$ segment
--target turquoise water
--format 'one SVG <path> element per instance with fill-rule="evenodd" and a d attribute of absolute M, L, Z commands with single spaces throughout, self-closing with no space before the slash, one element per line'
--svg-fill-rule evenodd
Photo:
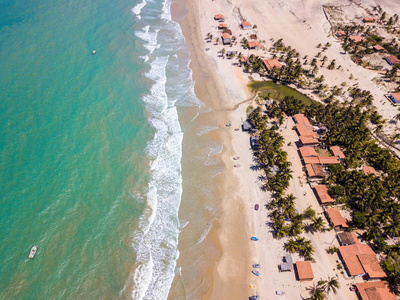
<path fill-rule="evenodd" d="M 116 298 L 155 299 L 158 291 L 165 298 L 172 280 L 177 254 L 176 248 L 180 224 L 177 216 L 181 192 L 180 166 L 182 134 L 177 117 L 175 103 L 193 102 L 187 94 L 192 86 L 187 71 L 188 57 L 177 41 L 181 38 L 175 24 L 168 19 L 168 5 L 161 1 L 141 2 L 139 13 L 130 11 L 138 2 L 119 0 L 115 1 L 101 0 L 97 1 L 3 0 L 0 4 L 0 178 L 1 201 L 0 220 L 0 299 L 111 299 Z M 38 252 L 33 260 L 26 259 L 33 244 L 38 246 Z M 180 79 L 182 89 L 177 89 L 172 81 Z M 156 35 L 161 31 L 165 40 Z M 167 226 L 168 231 L 160 232 Z"/>

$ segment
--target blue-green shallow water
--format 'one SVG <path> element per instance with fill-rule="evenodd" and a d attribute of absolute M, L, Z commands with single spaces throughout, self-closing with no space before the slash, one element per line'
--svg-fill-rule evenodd
<path fill-rule="evenodd" d="M 132 26 L 136 23 L 129 10 L 135 4 L 125 0 L 110 1 L 58 1 L 42 0 L 18 1 L 0 0 L 0 192 L 0 299 L 117 299 L 127 283 L 136 255 L 131 245 L 131 237 L 145 208 L 145 195 L 150 176 L 145 147 L 156 131 L 147 123 L 145 108 L 141 98 L 147 92 L 138 61 L 141 49 L 136 49 Z M 33 244 L 38 246 L 38 253 L 33 260 L 26 259 Z M 89 55 L 94 48 L 97 55 Z"/>

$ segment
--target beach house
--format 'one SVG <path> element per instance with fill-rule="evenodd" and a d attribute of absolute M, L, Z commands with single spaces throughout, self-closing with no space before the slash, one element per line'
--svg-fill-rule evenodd
<path fill-rule="evenodd" d="M 400 64 L 400 59 L 399 59 L 395 56 L 392 55 L 385 58 L 385 59 L 388 63 L 388 64 L 392 66 L 395 65 Z"/>
<path fill-rule="evenodd" d="M 344 154 L 339 146 L 331 146 L 330 149 L 331 154 L 334 156 L 336 156 L 340 158 L 341 159 L 345 159 L 345 155 Z"/>
<path fill-rule="evenodd" d="M 355 233 L 353 232 L 347 232 L 345 231 L 337 234 L 337 238 L 341 246 L 353 245 L 354 244 L 359 244 L 359 240 L 357 238 Z"/>
<path fill-rule="evenodd" d="M 400 104 L 400 93 L 393 93 L 386 95 L 389 100 L 393 102 L 393 104 L 398 105 Z"/>
<path fill-rule="evenodd" d="M 374 23 L 375 21 L 375 19 L 370 17 L 366 17 L 368 18 L 363 18 L 363 22 L 366 23 Z"/>
<path fill-rule="evenodd" d="M 378 45 L 375 45 L 373 46 L 373 50 L 376 52 L 381 52 L 385 50 L 385 48 L 377 44 Z"/>
<path fill-rule="evenodd" d="M 364 38 L 360 36 L 350 36 L 349 38 L 350 40 L 356 42 L 354 43 L 364 42 L 366 41 L 365 38 Z"/>
<path fill-rule="evenodd" d="M 331 224 L 333 224 L 335 230 L 342 230 L 348 227 L 347 220 L 343 217 L 342 216 L 338 208 L 334 207 L 333 207 L 325 209 L 325 212 Z"/>
<path fill-rule="evenodd" d="M 265 67 L 268 71 L 271 71 L 274 67 L 278 69 L 280 69 L 282 66 L 278 60 L 276 59 L 264 59 L 262 61 Z"/>
<path fill-rule="evenodd" d="M 231 37 L 229 33 L 223 33 L 221 38 L 224 45 L 231 44 Z"/>
<path fill-rule="evenodd" d="M 218 29 L 223 30 L 223 29 L 228 27 L 227 24 L 223 23 L 221 23 L 218 25 Z"/>
<path fill-rule="evenodd" d="M 295 262 L 298 279 L 300 281 L 306 281 L 313 280 L 314 278 L 314 277 L 310 261 L 297 261 L 296 264 Z"/>
<path fill-rule="evenodd" d="M 339 39 L 341 37 L 345 37 L 346 35 L 346 33 L 345 32 L 340 30 L 341 31 L 337 31 L 336 34 L 336 35 Z"/>
<path fill-rule="evenodd" d="M 263 46 L 260 42 L 256 41 L 252 41 L 248 42 L 248 48 L 251 49 L 255 49 L 257 50 L 263 48 Z"/>
<path fill-rule="evenodd" d="M 336 200 L 332 199 L 328 192 L 328 188 L 327 185 L 323 184 L 319 184 L 314 187 L 315 192 L 318 200 L 320 201 L 321 205 L 329 204 L 330 203 L 334 203 L 335 201 Z"/>
<path fill-rule="evenodd" d="M 356 243 L 351 245 L 343 246 L 339 246 L 339 253 L 342 260 L 345 266 L 346 271 L 349 276 L 364 276 L 368 279 L 380 279 L 386 277 L 385 273 L 381 267 L 375 253 L 369 245 Z"/>
<path fill-rule="evenodd" d="M 390 289 L 387 281 L 374 281 L 372 282 L 368 282 L 356 283 L 357 290 L 356 291 L 359 298 L 359 299 L 364 300 L 396 300 L 397 298 Z"/>
<path fill-rule="evenodd" d="M 242 22 L 241 25 L 242 29 L 247 30 L 251 29 L 252 27 L 250 22 L 246 21 Z"/>
<path fill-rule="evenodd" d="M 364 166 L 362 169 L 365 175 L 367 175 L 367 176 L 371 174 L 376 175 L 376 172 L 374 168 L 369 166 Z"/>
<path fill-rule="evenodd" d="M 313 164 L 305 164 L 305 166 L 307 173 L 309 179 L 313 179 L 318 180 L 325 178 L 327 174 L 321 164 L 315 163 Z"/>
<path fill-rule="evenodd" d="M 214 17 L 214 20 L 222 21 L 221 22 L 225 20 L 224 15 L 220 14 L 216 14 Z"/>

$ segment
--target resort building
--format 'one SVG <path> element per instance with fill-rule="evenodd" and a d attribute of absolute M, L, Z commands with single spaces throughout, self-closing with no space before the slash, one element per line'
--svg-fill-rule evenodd
<path fill-rule="evenodd" d="M 364 174 L 368 176 L 370 174 L 372 174 L 376 176 L 376 172 L 374 168 L 369 166 L 364 166 L 362 169 L 364 173 Z"/>
<path fill-rule="evenodd" d="M 385 50 L 386 49 L 381 46 L 377 44 L 378 45 L 374 45 L 373 48 L 373 50 L 376 52 L 380 52 Z"/>
<path fill-rule="evenodd" d="M 228 27 L 227 24 L 223 23 L 221 23 L 218 25 L 218 29 L 223 29 Z"/>
<path fill-rule="evenodd" d="M 335 200 L 331 198 L 328 192 L 328 188 L 327 185 L 323 184 L 319 184 L 314 187 L 317 198 L 320 202 L 323 205 L 336 202 L 335 201 Z"/>
<path fill-rule="evenodd" d="M 247 30 L 252 28 L 251 23 L 247 21 L 245 21 L 241 23 L 241 25 L 242 29 L 243 29 Z"/>
<path fill-rule="evenodd" d="M 327 208 L 325 211 L 330 222 L 331 223 L 333 224 L 335 230 L 342 230 L 348 227 L 347 220 L 343 217 L 342 216 L 338 208 L 334 207 L 330 208 Z"/>
<path fill-rule="evenodd" d="M 305 166 L 307 173 L 309 179 L 321 179 L 325 178 L 327 174 L 321 164 L 305 164 Z"/>
<path fill-rule="evenodd" d="M 354 244 L 359 244 L 359 240 L 357 238 L 355 233 L 353 232 L 347 232 L 345 231 L 337 234 L 337 238 L 341 246 L 353 245 Z"/>
<path fill-rule="evenodd" d="M 336 156 L 319 156 L 313 147 L 306 146 L 304 147 L 300 147 L 299 150 L 301 157 L 303 160 L 305 164 L 325 164 L 323 165 L 332 164 L 340 164 L 340 158 Z"/>
<path fill-rule="evenodd" d="M 248 45 L 249 49 L 257 49 L 257 50 L 261 48 L 263 48 L 263 46 L 260 42 L 256 41 L 250 41 L 249 43 L 248 41 Z"/>
<path fill-rule="evenodd" d="M 330 147 L 330 151 L 334 157 L 335 156 L 336 156 L 340 158 L 341 159 L 345 159 L 345 155 L 344 154 L 339 146 L 332 146 Z"/>
<path fill-rule="evenodd" d="M 359 36 L 350 36 L 349 38 L 350 40 L 356 42 L 354 43 L 364 42 L 366 41 L 363 37 Z"/>
<path fill-rule="evenodd" d="M 264 59 L 263 62 L 264 65 L 268 71 L 271 71 L 275 66 L 278 70 L 279 69 L 283 66 L 280 63 L 277 59 Z"/>
<path fill-rule="evenodd" d="M 347 272 L 349 276 L 365 276 L 369 279 L 378 279 L 386 277 L 385 273 L 381 267 L 375 253 L 371 248 L 371 247 L 365 244 L 359 244 L 357 243 L 352 245 L 342 246 L 339 247 L 339 253 L 344 263 Z"/>
<path fill-rule="evenodd" d="M 388 63 L 388 64 L 392 66 L 395 65 L 400 64 L 400 59 L 399 59 L 395 56 L 392 55 L 385 58 L 385 59 Z"/>
<path fill-rule="evenodd" d="M 375 282 L 370 282 L 356 283 L 358 297 L 362 300 L 395 300 L 397 299 L 394 293 L 390 290 L 388 282 L 384 281 L 373 281 Z"/>
<path fill-rule="evenodd" d="M 393 104 L 398 105 L 400 104 L 400 93 L 392 93 L 388 95 L 387 96 L 387 97 L 389 100 L 393 102 Z"/>
<path fill-rule="evenodd" d="M 296 264 L 296 268 L 299 281 L 312 280 L 314 279 L 314 277 L 310 261 L 297 261 Z"/>
<path fill-rule="evenodd" d="M 338 31 L 337 30 L 336 35 L 338 38 L 343 37 L 347 36 L 345 35 L 347 34 L 343 31 Z"/>
<path fill-rule="evenodd" d="M 319 145 L 319 140 L 309 136 L 300 136 L 300 141 L 303 147 L 304 146 L 310 146 L 314 147 Z"/>
<path fill-rule="evenodd" d="M 374 23 L 375 21 L 375 19 L 373 18 L 363 18 L 363 22 L 366 23 Z"/>
<path fill-rule="evenodd" d="M 214 17 L 214 20 L 223 21 L 224 21 L 224 15 L 220 14 L 216 14 Z"/>
<path fill-rule="evenodd" d="M 229 44 L 231 44 L 231 38 L 230 34 L 226 33 L 223 33 L 221 38 L 224 45 Z"/>

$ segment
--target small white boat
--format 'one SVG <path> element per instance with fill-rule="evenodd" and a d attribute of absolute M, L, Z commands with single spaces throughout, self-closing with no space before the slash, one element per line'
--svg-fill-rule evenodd
<path fill-rule="evenodd" d="M 35 255 L 37 250 L 37 246 L 33 246 L 30 252 L 29 257 L 31 260 Z"/>
<path fill-rule="evenodd" d="M 94 49 L 92 52 L 92 55 L 96 54 L 96 51 Z"/>

